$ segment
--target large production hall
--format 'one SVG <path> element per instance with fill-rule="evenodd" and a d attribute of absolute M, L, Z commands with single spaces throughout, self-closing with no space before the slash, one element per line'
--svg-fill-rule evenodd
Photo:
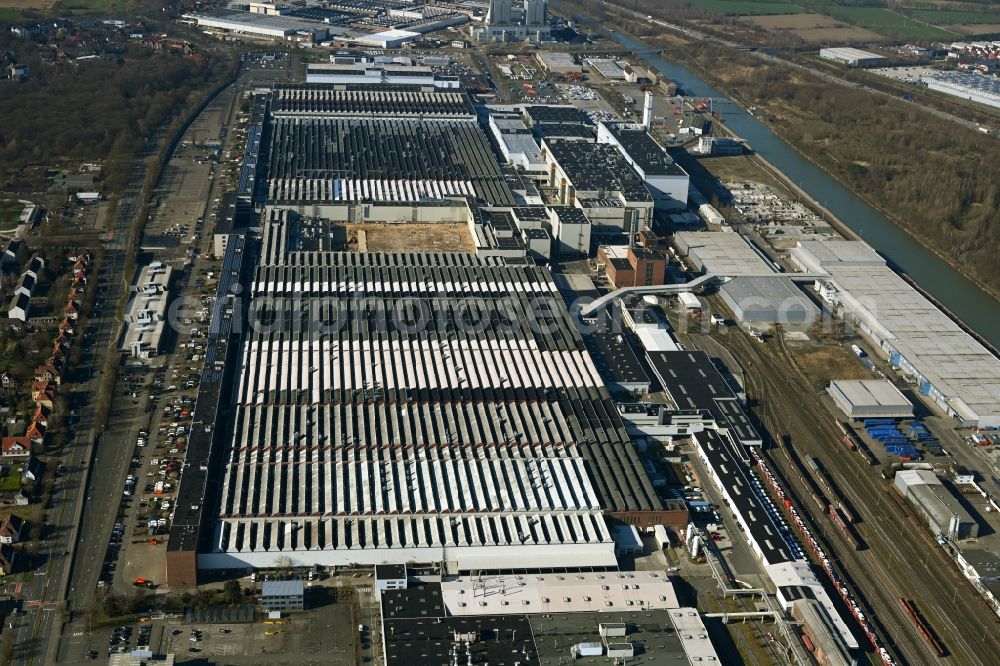
<path fill-rule="evenodd" d="M 496 546 L 517 546 L 519 568 L 615 566 L 614 543 L 604 516 L 615 515 L 634 524 L 661 524 L 673 518 L 650 484 L 580 336 L 571 328 L 547 270 L 528 266 L 507 266 L 469 254 L 374 254 L 298 251 L 287 244 L 293 222 L 271 221 L 264 243 L 278 239 L 289 249 L 278 265 L 258 265 L 252 296 L 263 303 L 260 317 L 271 324 L 247 336 L 236 392 L 236 414 L 213 552 L 200 555 L 199 565 L 210 568 L 267 567 L 285 553 L 306 564 L 448 561 L 457 571 L 508 568 L 510 552 Z M 544 299 L 551 314 L 534 325 L 524 325 L 532 300 Z M 303 311 L 313 312 L 312 324 L 295 325 Z M 265 258 L 277 254 L 265 247 Z"/>
<path fill-rule="evenodd" d="M 511 257 L 464 251 L 348 251 L 332 238 L 357 222 L 425 222 L 465 229 L 490 218 L 491 232 L 501 238 L 503 212 L 488 217 L 479 210 L 506 210 L 507 219 L 534 225 L 530 208 L 517 208 L 501 166 L 467 98 L 454 92 L 358 91 L 286 85 L 256 96 L 240 194 L 256 209 L 254 234 L 248 234 L 240 283 L 252 325 L 231 339 L 214 435 L 198 436 L 212 444 L 202 479 L 209 496 L 172 535 L 167 577 L 192 578 L 193 550 L 199 569 L 267 568 L 289 558 L 298 566 L 433 562 L 452 572 L 551 568 L 615 569 L 614 524 L 684 527 L 688 515 L 682 501 L 660 499 L 549 271 L 520 255 Z"/>

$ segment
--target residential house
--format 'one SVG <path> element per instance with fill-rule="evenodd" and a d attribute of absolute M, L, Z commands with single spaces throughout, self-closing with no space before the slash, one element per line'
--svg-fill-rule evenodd
<path fill-rule="evenodd" d="M 19 542 L 25 525 L 24 520 L 17 515 L 8 513 L 0 517 L 0 544 L 9 544 Z"/>
<path fill-rule="evenodd" d="M 61 360 L 56 357 L 50 357 L 44 364 L 35 369 L 35 381 L 49 381 L 53 382 L 57 385 L 61 383 L 62 365 Z"/>
<path fill-rule="evenodd" d="M 27 80 L 30 74 L 30 69 L 27 65 L 19 64 L 12 64 L 8 67 L 7 74 L 9 79 L 20 82 Z"/>
<path fill-rule="evenodd" d="M 0 439 L 0 457 L 7 459 L 13 459 L 28 458 L 31 456 L 32 442 L 29 437 L 23 435 L 21 436 L 11 436 Z"/>
<path fill-rule="evenodd" d="M 17 380 L 15 376 L 8 371 L 3 371 L 0 375 L 0 386 L 3 390 L 8 391 L 15 389 L 17 386 Z"/>
<path fill-rule="evenodd" d="M 51 408 L 48 408 L 42 405 L 36 405 L 36 410 L 33 416 L 33 422 L 39 423 L 43 426 L 47 427 L 47 420 L 48 416 L 51 412 Z"/>
<path fill-rule="evenodd" d="M 53 350 L 54 354 L 57 349 L 61 352 L 63 352 L 69 349 L 72 343 L 72 338 L 64 332 L 60 332 L 55 339 Z"/>
<path fill-rule="evenodd" d="M 14 293 L 17 294 L 22 294 L 30 298 L 32 295 L 37 283 L 37 276 L 29 272 L 25 272 L 20 277 L 16 285 Z"/>
<path fill-rule="evenodd" d="M 23 322 L 27 321 L 30 308 L 30 297 L 22 293 L 16 293 L 10 302 L 8 308 L 8 315 L 9 319 Z"/>
<path fill-rule="evenodd" d="M 0 256 L 0 268 L 16 267 L 18 263 L 17 254 L 20 248 L 21 241 L 15 239 L 11 239 Z"/>
<path fill-rule="evenodd" d="M 33 421 L 29 426 L 25 434 L 30 439 L 32 443 L 41 445 L 44 441 L 45 432 L 47 428 L 46 424 L 38 421 Z"/>
<path fill-rule="evenodd" d="M 32 273 L 36 278 L 40 276 L 45 266 L 45 261 L 39 254 L 34 254 L 29 262 L 26 272 Z"/>
<path fill-rule="evenodd" d="M 37 458 L 30 457 L 21 464 L 21 483 L 24 484 L 37 480 L 41 475 L 40 463 Z"/>
<path fill-rule="evenodd" d="M 36 379 L 31 386 L 32 398 L 36 405 L 41 405 L 51 409 L 53 405 L 53 401 L 56 394 L 56 384 L 50 380 L 40 380 Z"/>

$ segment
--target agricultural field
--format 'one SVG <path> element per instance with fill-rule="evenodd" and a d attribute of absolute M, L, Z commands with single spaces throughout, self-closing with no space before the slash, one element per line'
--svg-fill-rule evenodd
<path fill-rule="evenodd" d="M 690 0 L 690 4 L 714 13 L 733 16 L 754 15 L 767 15 L 796 14 L 804 11 L 802 8 L 787 0 L 696 0 Z"/>
<path fill-rule="evenodd" d="M 859 42 L 883 39 L 906 40 L 952 39 L 965 35 L 1000 33 L 1000 11 L 995 10 L 995 5 L 984 5 L 985 11 L 956 10 L 944 1 L 937 5 L 930 3 L 922 9 L 889 9 L 881 7 L 848 6 L 831 4 L 831 0 L 687 0 L 689 5 L 720 15 L 743 17 L 747 21 L 770 31 L 787 31 L 810 43 Z M 774 23 L 764 20 L 771 17 L 775 18 Z"/>
<path fill-rule="evenodd" d="M 787 15 L 748 16 L 743 19 L 776 34 L 784 32 L 791 33 L 806 42 L 819 44 L 838 43 L 852 43 L 876 41 L 883 39 L 882 35 L 860 27 L 850 25 L 825 15 L 810 13 Z"/>
<path fill-rule="evenodd" d="M 964 36 L 987 35 L 996 35 L 1000 34 L 1000 22 L 996 23 L 982 24 L 971 24 L 953 25 L 947 27 L 957 32 Z"/>
<path fill-rule="evenodd" d="M 54 4 L 54 9 L 61 14 L 81 15 L 86 14 L 113 14 L 124 13 L 138 4 L 132 0 L 57 0 Z"/>
<path fill-rule="evenodd" d="M 868 29 L 893 39 L 949 39 L 955 37 L 953 32 L 925 24 L 917 20 L 884 8 L 832 6 L 824 6 L 821 11 L 843 21 L 862 28 Z"/>
<path fill-rule="evenodd" d="M 135 7 L 139 4 L 137 0 L 0 0 L 0 21 L 16 21 L 21 19 L 26 12 L 33 12 L 54 13 L 66 15 L 75 14 L 100 14 L 121 13 Z"/>
<path fill-rule="evenodd" d="M 19 19 L 23 13 L 17 10 L 25 10 L 46 11 L 51 9 L 55 3 L 55 0 L 0 0 L 0 21 L 7 20 L 13 21 Z"/>
<path fill-rule="evenodd" d="M 980 12 L 939 9 L 915 9 L 906 11 L 907 14 L 927 23 L 937 26 L 971 24 L 1000 24 L 1000 12 Z"/>

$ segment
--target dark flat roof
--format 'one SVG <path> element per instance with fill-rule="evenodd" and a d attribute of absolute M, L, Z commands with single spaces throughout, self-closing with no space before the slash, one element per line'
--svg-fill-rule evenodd
<path fill-rule="evenodd" d="M 608 193 L 604 198 L 610 199 L 613 192 L 621 192 L 627 200 L 648 201 L 650 196 L 643 182 L 614 146 L 606 144 L 595 144 L 582 141 L 544 139 L 544 146 L 566 174 L 578 193 L 583 192 L 602 191 Z"/>
<path fill-rule="evenodd" d="M 375 567 L 375 576 L 376 580 L 395 580 L 404 579 L 407 577 L 405 564 L 377 564 Z"/>
<path fill-rule="evenodd" d="M 590 224 L 589 220 L 586 216 L 582 209 L 570 206 L 553 206 L 552 209 L 556 214 L 561 224 L 585 225 Z"/>
<path fill-rule="evenodd" d="M 611 123 L 605 125 L 624 150 L 646 176 L 679 175 L 685 175 L 685 173 L 656 141 L 643 129 L 628 129 L 619 124 Z"/>
<path fill-rule="evenodd" d="M 580 108 L 565 106 L 549 106 L 537 105 L 525 107 L 525 112 L 529 117 L 533 124 L 540 123 L 585 124 L 591 124 L 588 116 Z"/>
<path fill-rule="evenodd" d="M 715 409 L 715 400 L 737 400 L 735 396 L 706 353 L 697 351 L 671 351 L 669 352 L 647 352 L 647 357 L 662 386 L 670 395 L 676 405 L 682 409 Z"/>
<path fill-rule="evenodd" d="M 410 586 L 406 589 L 383 591 L 381 597 L 381 609 L 383 618 L 388 619 L 429 618 L 442 617 L 446 615 L 440 583 L 426 583 L 422 585 Z"/>
<path fill-rule="evenodd" d="M 537 133 L 540 137 L 576 139 L 584 139 L 595 142 L 597 134 L 593 127 L 589 125 L 566 123 L 542 123 L 535 126 Z"/>
<path fill-rule="evenodd" d="M 744 444 L 757 445 L 761 443 L 761 438 L 740 405 L 737 397 L 707 354 L 699 351 L 672 351 L 668 352 L 647 352 L 646 357 L 661 385 L 679 409 L 707 410 L 712 414 L 719 426 L 731 429 L 739 441 Z"/>
<path fill-rule="evenodd" d="M 606 381 L 613 384 L 650 384 L 650 379 L 644 370 L 638 357 L 623 335 L 610 332 L 596 332 L 583 336 L 597 368 Z"/>
<path fill-rule="evenodd" d="M 737 512 L 742 515 L 750 530 L 751 536 L 759 547 L 767 563 L 775 564 L 794 560 L 780 530 L 774 522 L 757 494 L 757 485 L 741 456 L 736 453 L 728 439 L 713 430 L 706 430 L 694 435 L 698 442 L 701 450 L 718 476 Z"/>

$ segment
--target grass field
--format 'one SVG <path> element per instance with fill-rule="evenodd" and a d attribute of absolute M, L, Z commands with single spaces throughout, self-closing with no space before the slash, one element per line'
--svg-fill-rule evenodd
<path fill-rule="evenodd" d="M 0 229 L 6 229 L 16 226 L 24 206 L 16 200 L 10 199 L 0 200 Z"/>
<path fill-rule="evenodd" d="M 690 0 L 691 4 L 711 12 L 726 15 L 760 15 L 783 14 L 795 14 L 804 11 L 801 7 L 797 6 L 786 0 L 768 1 L 746 0 Z"/>
<path fill-rule="evenodd" d="M 948 39 L 955 36 L 952 32 L 924 24 L 905 16 L 883 8 L 824 6 L 823 12 L 848 23 L 877 32 L 890 38 L 905 39 Z"/>
<path fill-rule="evenodd" d="M 980 12 L 930 9 L 922 10 L 907 10 L 907 14 L 920 20 L 937 26 L 967 24 L 1000 24 L 1000 12 Z"/>
<path fill-rule="evenodd" d="M 123 13 L 136 4 L 128 0 L 57 0 L 53 6 L 60 14 L 104 14 Z"/>
<path fill-rule="evenodd" d="M 21 20 L 22 14 L 13 8 L 0 7 L 0 22 L 15 22 Z"/>

